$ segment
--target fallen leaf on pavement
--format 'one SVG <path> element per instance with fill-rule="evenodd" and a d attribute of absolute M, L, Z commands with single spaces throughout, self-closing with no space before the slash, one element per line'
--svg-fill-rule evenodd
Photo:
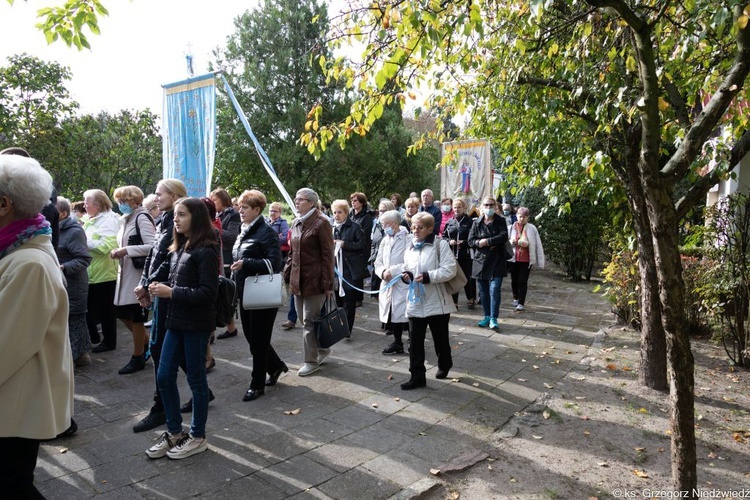
<path fill-rule="evenodd" d="M 517 479 L 515 478 L 510 478 L 510 482 L 512 483 L 516 483 L 517 481 Z"/>
<path fill-rule="evenodd" d="M 539 440 L 543 439 L 543 436 L 535 435 L 532 434 L 532 437 L 535 439 Z"/>
<path fill-rule="evenodd" d="M 298 409 L 284 411 L 284 414 L 287 415 L 299 415 L 297 414 L 301 413 L 301 408 L 296 408 Z"/>
<path fill-rule="evenodd" d="M 600 462 L 597 464 L 601 467 L 609 467 L 609 464 L 605 462 Z"/>
<path fill-rule="evenodd" d="M 636 469 L 636 470 L 633 471 L 633 474 L 641 478 L 649 478 L 648 474 L 644 471 L 641 471 Z"/>
<path fill-rule="evenodd" d="M 611 363 L 606 366 L 606 369 L 614 371 L 615 369 L 616 371 L 616 365 L 612 363 Z"/>
<path fill-rule="evenodd" d="M 582 420 L 590 420 L 590 417 L 586 415 L 584 415 L 579 418 Z"/>
<path fill-rule="evenodd" d="M 68 448 L 64 447 L 59 449 L 59 452 L 63 454 L 67 452 L 68 450 Z"/>
<path fill-rule="evenodd" d="M 517 380 L 521 382 L 525 382 L 528 380 L 526 379 L 518 378 Z"/>
<path fill-rule="evenodd" d="M 442 472 L 441 471 L 440 469 L 432 468 L 434 469 L 430 469 L 430 473 L 433 475 L 438 475 Z"/>
<path fill-rule="evenodd" d="M 393 375 L 391 374 L 389 374 L 388 379 L 389 381 L 393 380 Z"/>
<path fill-rule="evenodd" d="M 588 431 L 583 431 L 583 433 L 585 436 L 589 436 L 590 434 L 590 432 Z"/>
<path fill-rule="evenodd" d="M 542 415 L 544 419 L 549 419 L 551 415 L 551 414 L 549 410 L 544 410 L 542 414 Z"/>
<path fill-rule="evenodd" d="M 456 378 L 454 378 L 453 377 L 452 382 L 456 383 L 460 382 L 460 379 Z"/>
<path fill-rule="evenodd" d="M 480 385 L 480 384 L 476 382 L 472 384 L 474 387 L 479 387 Z"/>
<path fill-rule="evenodd" d="M 372 407 L 374 408 L 378 408 L 378 404 L 376 403 L 372 403 Z"/>
<path fill-rule="evenodd" d="M 637 452 L 642 452 L 646 450 L 646 448 L 644 447 L 636 447 L 633 449 Z"/>
<path fill-rule="evenodd" d="M 581 381 L 585 380 L 585 377 L 580 375 L 571 375 L 570 378 L 577 381 Z"/>
<path fill-rule="evenodd" d="M 553 389 L 554 387 L 553 385 L 546 383 L 544 383 L 543 386 L 548 389 Z"/>
<path fill-rule="evenodd" d="M 398 401 L 397 402 L 401 400 L 399 399 L 401 398 L 398 397 L 394 398 L 394 401 Z"/>

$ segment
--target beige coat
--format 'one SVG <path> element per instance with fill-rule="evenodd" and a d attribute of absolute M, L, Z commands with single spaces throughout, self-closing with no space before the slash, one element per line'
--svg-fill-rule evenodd
<path fill-rule="evenodd" d="M 126 256 L 118 260 L 119 264 L 114 301 L 115 306 L 121 306 L 138 303 L 134 291 L 139 284 L 143 270 L 135 268 L 132 263 L 131 257 L 146 257 L 153 246 L 155 235 L 155 226 L 147 215 L 138 216 L 138 222 L 143 245 L 128 245 L 129 238 L 136 233 L 135 225 L 136 217 L 140 214 L 147 214 L 146 208 L 138 207 L 131 214 L 120 218 L 120 228 L 117 235 L 117 248 L 126 248 L 127 252 Z"/>
<path fill-rule="evenodd" d="M 0 260 L 0 308 L 2 319 L 0 323 L 0 437 L 18 437 L 34 439 L 50 439 L 69 428 L 72 413 L 74 388 L 72 354 L 68 334 L 68 299 L 60 268 L 48 235 L 37 235 Z"/>

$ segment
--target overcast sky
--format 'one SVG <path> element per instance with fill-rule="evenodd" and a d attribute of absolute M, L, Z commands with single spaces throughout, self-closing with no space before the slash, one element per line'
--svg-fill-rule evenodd
<path fill-rule="evenodd" d="M 48 46 L 42 32 L 35 28 L 37 10 L 42 7 L 62 3 L 57 0 L 19 0 L 11 7 L 6 0 L 0 0 L 0 65 L 6 65 L 8 56 L 25 52 L 47 61 L 56 61 L 72 70 L 73 78 L 66 86 L 84 113 L 95 113 L 104 110 L 115 113 L 123 109 L 150 109 L 160 116 L 162 111 L 162 85 L 187 78 L 185 55 L 190 48 L 193 55 L 195 75 L 206 73 L 213 48 L 225 45 L 226 37 L 234 31 L 233 19 L 245 11 L 259 4 L 259 0 L 113 0 L 104 2 L 110 14 L 100 20 L 101 35 L 89 35 L 92 50 L 79 51 L 58 41 Z"/>

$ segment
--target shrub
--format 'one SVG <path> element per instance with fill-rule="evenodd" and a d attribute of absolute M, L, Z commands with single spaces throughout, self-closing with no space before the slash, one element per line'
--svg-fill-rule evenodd
<path fill-rule="evenodd" d="M 619 324 L 629 325 L 640 331 L 640 279 L 637 258 L 637 252 L 632 249 L 632 240 L 630 241 L 621 233 L 609 237 L 609 245 L 611 252 L 610 261 L 602 271 L 605 284 L 605 295 L 609 301 Z"/>
<path fill-rule="evenodd" d="M 710 273 L 710 279 L 699 289 L 702 299 L 710 314 L 718 320 L 722 327 L 719 335 L 729 359 L 736 365 L 750 368 L 750 320 L 749 316 L 750 302 L 750 196 L 737 193 L 729 197 L 721 200 L 707 211 L 709 220 L 706 235 L 712 245 L 706 247 L 706 253 L 712 263 Z"/>

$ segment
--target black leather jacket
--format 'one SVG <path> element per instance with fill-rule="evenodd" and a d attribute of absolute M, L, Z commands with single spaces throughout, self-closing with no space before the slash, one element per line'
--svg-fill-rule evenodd
<path fill-rule="evenodd" d="M 240 233 L 232 250 L 232 263 L 242 259 L 243 264 L 241 269 L 233 273 L 233 278 L 237 284 L 237 297 L 242 297 L 245 279 L 250 276 L 270 274 L 263 259 L 269 259 L 274 273 L 280 272 L 283 265 L 278 234 L 261 216 L 253 224 Z"/>

